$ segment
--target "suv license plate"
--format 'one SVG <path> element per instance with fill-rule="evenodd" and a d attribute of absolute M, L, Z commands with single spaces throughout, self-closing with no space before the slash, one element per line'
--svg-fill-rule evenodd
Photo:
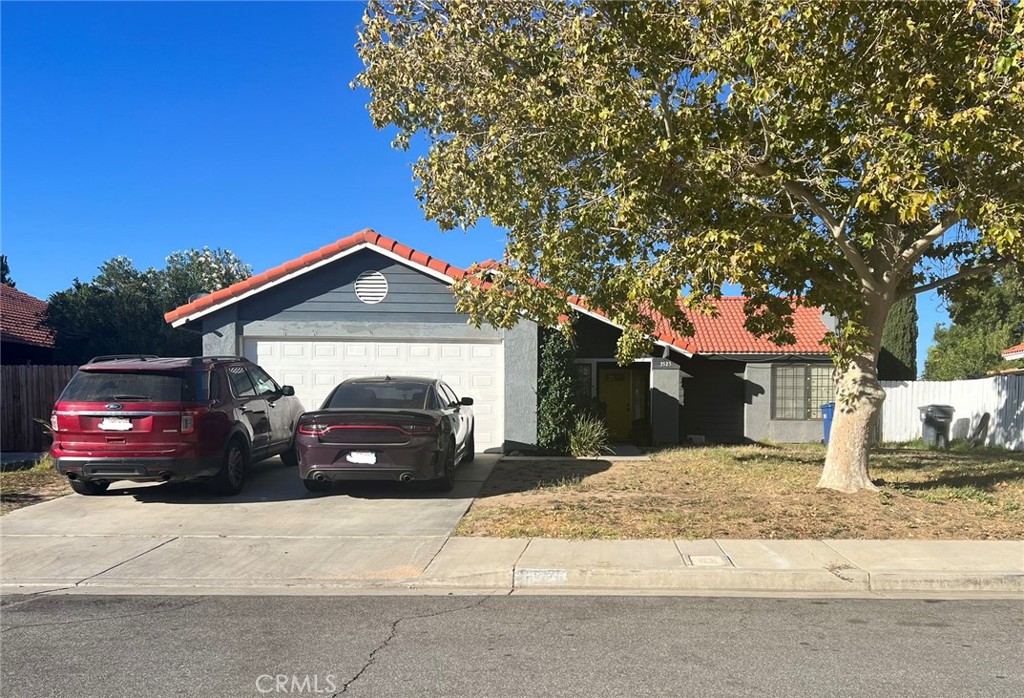
<path fill-rule="evenodd" d="M 132 429 L 132 424 L 130 418 L 112 417 L 108 417 L 101 420 L 97 426 L 102 430 L 115 431 L 128 431 Z"/>
<path fill-rule="evenodd" d="M 346 460 L 351 463 L 360 464 L 366 464 L 371 465 L 376 464 L 376 454 L 373 452 L 351 451 L 346 456 Z"/>

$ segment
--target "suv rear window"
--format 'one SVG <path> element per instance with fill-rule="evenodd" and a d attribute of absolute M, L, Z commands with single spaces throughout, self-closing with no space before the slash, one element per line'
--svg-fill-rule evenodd
<path fill-rule="evenodd" d="M 152 371 L 140 372 L 118 371 L 79 371 L 72 379 L 62 394 L 60 400 L 75 402 L 100 402 L 119 401 L 150 402 L 193 402 L 206 399 L 205 373 L 185 372 L 158 372 Z"/>

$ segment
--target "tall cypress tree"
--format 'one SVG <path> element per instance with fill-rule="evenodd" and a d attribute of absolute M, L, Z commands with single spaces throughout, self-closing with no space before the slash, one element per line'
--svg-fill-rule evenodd
<path fill-rule="evenodd" d="M 883 331 L 880 355 L 878 361 L 878 376 L 880 380 L 915 380 L 917 376 L 917 357 L 918 317 L 915 295 L 898 301 L 891 308 Z"/>

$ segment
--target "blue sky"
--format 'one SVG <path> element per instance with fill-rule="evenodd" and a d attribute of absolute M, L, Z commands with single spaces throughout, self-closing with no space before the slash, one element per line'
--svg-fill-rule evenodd
<path fill-rule="evenodd" d="M 500 256 L 505 235 L 485 223 L 472 231 L 443 233 L 418 209 L 409 165 L 417 155 L 391 149 L 389 133 L 374 131 L 365 108 L 367 93 L 348 88 L 361 66 L 354 48 L 362 3 L 120 3 L 2 3 L 2 39 L 2 208 L 0 245 L 19 289 L 43 299 L 70 286 L 75 277 L 88 281 L 104 261 L 116 255 L 130 256 L 139 268 L 161 265 L 171 251 L 204 246 L 229 248 L 258 273 L 366 227 L 457 265 Z M 917 299 L 921 316 L 920 369 L 936 323 L 948 321 L 934 293 Z"/>

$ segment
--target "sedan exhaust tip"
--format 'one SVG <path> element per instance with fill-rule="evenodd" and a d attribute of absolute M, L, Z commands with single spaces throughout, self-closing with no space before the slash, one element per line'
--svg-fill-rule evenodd
<path fill-rule="evenodd" d="M 327 481 L 327 476 L 322 472 L 318 472 L 313 475 L 313 479 L 316 481 L 321 482 Z"/>
<path fill-rule="evenodd" d="M 404 483 L 411 482 L 414 478 L 413 474 L 408 472 L 404 472 L 399 476 L 399 480 Z"/>

